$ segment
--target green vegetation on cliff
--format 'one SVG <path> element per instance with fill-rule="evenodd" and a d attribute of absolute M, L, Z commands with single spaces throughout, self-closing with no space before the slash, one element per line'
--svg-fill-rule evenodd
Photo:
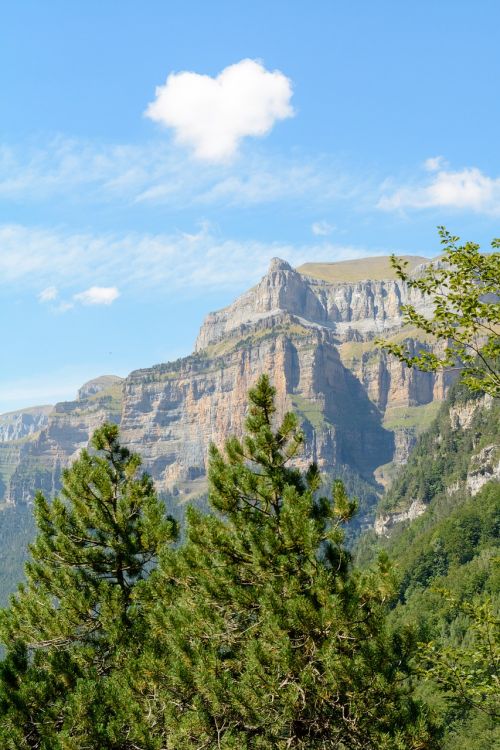
<path fill-rule="evenodd" d="M 439 261 L 428 264 L 420 273 L 412 275 L 408 261 L 391 256 L 391 265 L 398 278 L 429 300 L 433 308 L 431 315 L 424 315 L 412 304 L 401 305 L 405 323 L 415 327 L 441 344 L 440 351 L 410 351 L 406 345 L 381 339 L 378 343 L 408 366 L 431 372 L 446 368 L 461 368 L 460 378 L 474 392 L 484 392 L 500 398 L 500 252 L 496 252 L 500 246 L 500 239 L 494 239 L 491 243 L 491 252 L 481 253 L 478 243 L 468 242 L 461 245 L 458 237 L 452 235 L 443 227 L 438 227 L 443 251 Z"/>
<path fill-rule="evenodd" d="M 463 495 L 468 474 L 475 469 L 482 449 L 493 446 L 483 470 L 500 458 L 499 438 L 500 404 L 497 400 L 485 402 L 481 396 L 468 393 L 464 386 L 454 385 L 447 400 L 440 408 L 437 417 L 428 430 L 422 434 L 406 465 L 396 478 L 390 489 L 382 500 L 379 508 L 381 512 L 393 512 L 408 508 L 412 501 L 417 499 L 425 503 L 433 502 L 431 513 L 435 513 L 439 507 L 449 508 L 450 503 L 455 504 L 458 499 L 448 500 L 453 487 L 457 485 L 457 491 Z"/>
<path fill-rule="evenodd" d="M 393 430 L 403 428 L 410 430 L 418 435 L 425 431 L 432 425 L 437 414 L 441 407 L 440 401 L 433 401 L 429 403 L 416 406 L 396 407 L 392 407 L 387 409 L 384 415 L 383 424 L 386 429 Z"/>

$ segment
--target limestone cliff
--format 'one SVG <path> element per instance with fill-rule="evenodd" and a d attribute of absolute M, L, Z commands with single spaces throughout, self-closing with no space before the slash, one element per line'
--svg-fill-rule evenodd
<path fill-rule="evenodd" d="M 0 503 L 5 497 L 9 488 L 12 475 L 21 460 L 22 448 L 25 442 L 37 434 L 48 424 L 48 418 L 53 406 L 41 406 L 21 410 L 0 415 Z"/>
<path fill-rule="evenodd" d="M 346 341 L 369 341 L 394 329 L 401 330 L 401 304 L 408 303 L 414 304 L 420 311 L 425 312 L 426 307 L 420 295 L 399 280 L 342 282 L 329 282 L 301 274 L 284 261 L 274 258 L 268 272 L 259 283 L 225 309 L 208 315 L 202 327 L 195 346 L 197 352 L 229 337 L 240 336 L 253 327 L 258 321 L 279 311 L 285 311 L 306 321 L 308 325 L 319 325 L 334 332 L 339 343 Z"/>
<path fill-rule="evenodd" d="M 41 406 L 24 409 L 0 415 L 0 443 L 4 443 L 21 440 L 39 431 L 47 425 L 49 415 L 52 410 L 53 406 Z"/>
<path fill-rule="evenodd" d="M 32 502 L 34 490 L 40 489 L 51 496 L 58 489 L 61 470 L 69 464 L 88 443 L 90 435 L 103 421 L 112 421 L 119 422 L 121 411 L 121 378 L 114 376 L 105 376 L 82 386 L 79 392 L 79 398 L 72 402 L 63 402 L 51 407 L 37 423 L 38 429 L 27 430 L 16 439 L 0 442 L 0 500 L 7 505 Z"/>
<path fill-rule="evenodd" d="M 316 460 L 323 471 L 334 472 L 343 467 L 372 482 L 375 469 L 396 459 L 404 463 L 423 412 L 446 392 L 447 379 L 409 370 L 380 354 L 374 343 L 377 336 L 409 337 L 414 348 L 428 344 L 402 332 L 401 305 L 409 301 L 425 312 L 424 301 L 397 279 L 362 280 L 363 261 L 355 269 L 356 280 L 342 281 L 314 278 L 291 268 L 287 262 L 274 258 L 264 279 L 226 308 L 207 316 L 200 330 L 193 356 L 131 373 L 121 385 L 118 379 L 101 378 L 83 386 L 76 401 L 57 405 L 41 429 L 15 445 L 18 454 L 3 487 L 4 503 L 28 502 L 37 486 L 50 493 L 56 489 L 60 472 L 87 442 L 91 430 L 107 418 L 120 423 L 123 441 L 142 455 L 145 468 L 152 474 L 160 490 L 175 490 L 190 494 L 204 487 L 209 442 L 221 444 L 229 434 L 242 432 L 248 389 L 267 371 L 277 389 L 279 413 L 291 408 L 301 417 L 306 438 L 303 461 Z"/>
<path fill-rule="evenodd" d="M 248 390 L 262 373 L 269 373 L 277 390 L 278 414 L 293 408 L 302 419 L 306 440 L 303 462 L 315 460 L 324 472 L 347 464 L 362 476 L 369 477 L 377 465 L 391 459 L 393 448 L 392 434 L 382 428 L 380 414 L 352 373 L 341 362 L 333 334 L 327 329 L 304 326 L 296 317 L 282 313 L 256 320 L 245 338 L 234 338 L 212 349 L 208 348 L 173 365 L 164 365 L 132 373 L 125 381 L 123 394 L 122 435 L 125 442 L 140 451 L 158 486 L 165 489 L 205 476 L 208 444 L 213 441 L 220 446 L 231 433 L 241 433 L 245 416 Z"/>
<path fill-rule="evenodd" d="M 411 351 L 430 346 L 420 333 L 402 326 L 401 305 L 411 303 L 423 314 L 431 313 L 422 297 L 396 277 L 381 279 L 381 271 L 390 276 L 388 259 L 384 258 L 326 264 L 306 264 L 300 274 L 284 261 L 276 258 L 271 263 L 268 273 L 260 282 L 225 309 L 208 315 L 200 331 L 195 347 L 197 352 L 214 351 L 224 342 L 248 337 L 255 328 L 273 320 L 284 311 L 293 316 L 305 327 L 323 330 L 338 349 L 342 362 L 362 385 L 367 395 L 381 413 L 385 427 L 394 432 L 396 449 L 391 460 L 399 464 L 405 463 L 422 426 L 428 426 L 429 405 L 442 400 L 453 380 L 452 373 L 435 375 L 407 368 L 378 348 L 374 342 L 380 336 L 398 341 L 406 340 Z M 410 258 L 410 266 L 416 274 L 420 273 L 422 258 Z M 364 267 L 377 278 L 363 280 Z"/>
<path fill-rule="evenodd" d="M 211 440 L 220 445 L 229 434 L 241 432 L 245 412 L 247 391 L 262 372 L 269 372 L 278 391 L 279 411 L 292 408 L 301 416 L 307 440 L 303 460 L 316 460 L 323 471 L 331 472 L 346 464 L 363 477 L 371 477 L 375 468 L 394 459 L 394 436 L 381 424 L 386 409 L 395 406 L 417 407 L 440 397 L 445 389 L 433 375 L 410 372 L 375 352 L 374 338 L 381 334 L 401 333 L 401 304 L 410 301 L 425 310 L 421 298 L 409 295 L 406 285 L 392 279 L 385 281 L 329 282 L 305 276 L 280 259 L 273 259 L 264 279 L 225 309 L 208 315 L 201 328 L 193 357 L 133 373 L 125 380 L 122 422 L 122 438 L 141 453 L 159 488 L 180 487 L 188 491 L 205 476 L 207 447 Z M 404 461 L 402 446 L 410 443 L 399 440 L 397 457 Z M 357 358 L 355 348 L 364 347 L 365 358 Z"/>

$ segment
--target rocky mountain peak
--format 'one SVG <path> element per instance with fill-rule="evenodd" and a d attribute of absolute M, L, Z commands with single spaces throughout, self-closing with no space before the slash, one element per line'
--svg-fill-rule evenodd
<path fill-rule="evenodd" d="M 286 261 L 277 257 L 271 259 L 268 271 L 268 274 L 274 273 L 280 271 L 294 271 L 291 265 Z"/>
<path fill-rule="evenodd" d="M 132 373 L 125 381 L 111 374 L 88 381 L 79 391 L 77 400 L 57 405 L 40 432 L 27 442 L 12 441 L 0 443 L 0 502 L 11 503 L 29 502 L 36 486 L 51 495 L 58 489 L 61 469 L 69 464 L 87 444 L 94 429 L 105 421 L 119 422 L 123 443 L 139 452 L 159 491 L 200 492 L 206 486 L 207 448 L 212 441 L 221 446 L 228 435 L 242 433 L 247 405 L 247 391 L 264 371 L 269 374 L 277 391 L 278 415 L 292 408 L 301 419 L 306 437 L 302 462 L 315 461 L 323 472 L 332 473 L 344 465 L 370 482 L 375 470 L 391 461 L 404 462 L 416 435 L 408 420 L 418 423 L 420 417 L 415 411 L 444 396 L 448 382 L 429 373 L 407 371 L 401 363 L 390 361 L 373 343 L 379 334 L 401 336 L 401 305 L 410 302 L 423 312 L 422 299 L 398 279 L 386 279 L 387 262 L 377 260 L 373 278 L 365 278 L 366 269 L 361 261 L 350 264 L 331 263 L 328 268 L 296 270 L 283 259 L 273 258 L 263 279 L 224 309 L 208 314 L 201 328 L 194 355 Z M 414 347 L 425 345 L 415 340 Z"/>
<path fill-rule="evenodd" d="M 119 385 L 124 379 L 115 375 L 104 375 L 86 382 L 78 391 L 78 400 L 82 401 L 88 399 L 89 397 L 107 389 L 115 385 Z"/>
<path fill-rule="evenodd" d="M 299 271 L 292 268 L 289 263 L 279 258 L 272 258 L 268 271 L 259 283 L 238 298 L 226 308 L 209 314 L 202 325 L 195 347 L 196 351 L 202 351 L 226 338 L 246 335 L 249 328 L 262 325 L 265 318 L 275 318 L 279 314 L 285 314 L 300 318 L 302 325 L 316 327 L 320 326 L 336 334 L 339 341 L 360 340 L 370 340 L 402 326 L 401 305 L 409 303 L 414 305 L 425 315 L 426 305 L 419 292 L 408 288 L 405 283 L 396 278 L 381 278 L 380 274 L 389 264 L 388 258 L 378 259 L 374 270 L 379 277 L 374 280 L 359 278 L 363 271 L 363 262 L 358 260 L 350 264 L 344 262 L 328 264 L 328 274 L 324 270 L 314 275 L 308 275 L 307 264 Z M 367 259 L 368 268 L 371 261 L 373 267 L 373 259 Z M 413 258 L 414 264 L 422 258 Z"/>
<path fill-rule="evenodd" d="M 202 351 L 228 337 L 244 335 L 248 329 L 260 326 L 265 318 L 276 318 L 277 314 L 285 313 L 293 315 L 300 315 L 309 320 L 324 317 L 305 277 L 300 274 L 287 262 L 278 258 L 272 258 L 269 269 L 259 283 L 243 294 L 227 307 L 209 314 L 205 319 L 196 342 L 195 351 Z"/>

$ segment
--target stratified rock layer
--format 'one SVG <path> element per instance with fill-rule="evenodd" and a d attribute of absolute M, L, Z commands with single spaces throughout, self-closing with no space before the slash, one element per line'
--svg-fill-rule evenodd
<path fill-rule="evenodd" d="M 21 439 L 0 444 L 0 483 L 0 497 L 6 505 L 32 502 L 35 490 L 40 490 L 51 496 L 59 489 L 61 471 L 77 457 L 82 448 L 87 446 L 92 432 L 105 421 L 119 422 L 121 414 L 121 387 L 122 379 L 115 376 L 106 376 L 105 387 L 87 388 L 88 383 L 80 389 L 80 398 L 75 401 L 56 404 L 50 411 L 40 429 L 32 431 Z M 2 468 L 2 455 L 5 459 Z"/>
<path fill-rule="evenodd" d="M 41 406 L 21 410 L 0 415 L 0 443 L 5 443 L 22 440 L 38 432 L 48 424 L 48 417 L 53 408 L 52 406 Z"/>
<path fill-rule="evenodd" d="M 241 434 L 247 405 L 247 392 L 262 373 L 269 373 L 277 390 L 278 417 L 291 408 L 302 418 L 306 441 L 302 462 L 313 460 L 326 472 L 340 465 L 348 465 L 363 476 L 369 477 L 377 465 L 391 459 L 393 450 L 393 436 L 381 426 L 380 414 L 359 383 L 342 363 L 331 331 L 302 326 L 295 317 L 283 315 L 255 323 L 252 334 L 243 340 L 237 340 L 227 352 L 214 357 L 203 351 L 178 363 L 174 369 L 167 365 L 132 373 L 124 383 L 122 433 L 125 442 L 139 451 L 160 488 L 166 489 L 204 475 L 206 471 L 207 449 L 211 441 L 221 446 L 230 433 Z"/>
<path fill-rule="evenodd" d="M 292 408 L 301 418 L 306 440 L 301 462 L 315 460 L 323 471 L 332 472 L 343 466 L 369 481 L 376 467 L 396 459 L 402 463 L 413 441 L 408 427 L 397 435 L 384 427 L 384 415 L 396 407 L 416 409 L 444 396 L 448 379 L 407 369 L 379 352 L 374 343 L 377 336 L 402 337 L 401 304 L 410 302 L 425 312 L 423 301 L 398 280 L 331 282 L 305 276 L 280 259 L 274 259 L 264 279 L 225 309 L 208 315 L 199 333 L 193 356 L 131 373 L 121 385 L 117 379 L 99 378 L 81 387 L 78 401 L 57 405 L 44 426 L 16 448 L 18 455 L 3 486 L 4 503 L 28 502 L 37 487 L 51 493 L 57 489 L 60 470 L 74 459 L 95 427 L 107 418 L 120 423 L 123 441 L 142 455 L 145 468 L 152 474 L 159 489 L 191 493 L 203 487 L 210 441 L 221 445 L 230 434 L 242 432 L 247 405 L 247 392 L 262 373 L 268 373 L 277 390 L 278 413 Z M 427 345 L 410 337 L 410 345 L 416 348 Z"/>

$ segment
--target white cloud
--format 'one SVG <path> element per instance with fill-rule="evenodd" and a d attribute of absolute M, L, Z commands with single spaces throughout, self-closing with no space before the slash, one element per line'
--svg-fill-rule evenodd
<path fill-rule="evenodd" d="M 147 173 L 151 174 L 146 152 L 138 147 L 123 145 L 103 145 L 85 140 L 56 137 L 51 139 L 15 147 L 5 144 L 0 146 L 0 198 L 11 199 L 21 196 L 24 198 L 49 199 L 55 195 L 74 192 L 79 194 L 84 191 L 85 186 L 91 186 L 95 197 L 96 187 L 101 198 L 103 193 L 118 194 L 128 185 L 146 178 Z"/>
<path fill-rule="evenodd" d="M 59 304 L 52 308 L 55 313 L 62 314 L 74 308 L 74 302 L 62 301 Z"/>
<path fill-rule="evenodd" d="M 28 202 L 60 205 L 111 204 L 118 202 L 119 206 L 164 205 L 172 211 L 200 205 L 235 206 L 259 205 L 306 199 L 309 206 L 318 206 L 318 211 L 324 211 L 333 201 L 366 200 L 376 187 L 371 179 L 347 173 L 337 161 L 328 157 L 267 155 L 262 148 L 244 153 L 236 163 L 212 163 L 191 160 L 184 152 L 165 142 L 151 142 L 145 145 L 124 145 L 102 144 L 76 139 L 56 138 L 30 147 L 0 146 L 0 199 L 10 202 Z"/>
<path fill-rule="evenodd" d="M 39 302 L 45 303 L 53 301 L 57 298 L 58 294 L 58 289 L 54 286 L 49 286 L 41 291 L 38 296 Z"/>
<path fill-rule="evenodd" d="M 500 178 L 493 178 L 486 175 L 477 168 L 471 167 L 458 171 L 440 170 L 432 176 L 431 180 L 426 184 L 403 186 L 391 193 L 383 196 L 378 203 L 378 207 L 384 210 L 411 209 L 423 209 L 435 207 L 444 207 L 454 209 L 461 209 L 494 216 L 500 215 Z"/>
<path fill-rule="evenodd" d="M 105 287 L 93 286 L 88 289 L 72 296 L 74 300 L 84 305 L 111 305 L 120 295 L 120 291 L 115 287 Z"/>
<path fill-rule="evenodd" d="M 192 148 L 196 157 L 203 160 L 214 162 L 226 161 L 235 155 L 241 140 L 248 136 L 263 136 L 270 132 L 276 121 L 291 117 L 294 113 L 290 103 L 292 88 L 290 80 L 280 71 L 267 71 L 261 63 L 249 58 L 227 67 L 216 77 L 186 71 L 169 75 L 165 84 L 156 88 L 156 99 L 148 105 L 145 115 L 151 119 L 173 129 L 178 143 Z"/>
<path fill-rule="evenodd" d="M 446 166 L 446 162 L 443 156 L 438 156 L 434 157 L 430 157 L 424 161 L 424 167 L 427 171 L 431 172 L 438 171 Z"/>
<path fill-rule="evenodd" d="M 233 173 L 221 175 L 219 179 L 198 194 L 196 200 L 198 204 L 241 206 L 275 203 L 281 201 L 307 198 L 308 203 L 326 204 L 334 200 L 345 200 L 352 196 L 357 189 L 353 187 L 352 181 L 334 171 L 329 173 L 323 164 L 272 164 L 263 162 L 248 164 L 239 174 Z"/>
<path fill-rule="evenodd" d="M 200 290 L 245 289 L 265 272 L 272 257 L 282 257 L 294 265 L 313 260 L 357 258 L 372 254 L 380 254 L 383 250 L 369 251 L 363 248 L 335 245 L 324 241 L 302 246 L 277 242 L 268 243 L 252 240 L 223 239 L 206 224 L 197 232 L 179 232 L 171 234 L 75 234 L 15 225 L 0 225 L 0 286 L 15 284 L 19 290 L 39 289 L 41 284 L 57 284 L 64 297 L 56 311 L 63 312 L 71 302 L 80 303 L 114 298 L 118 288 L 130 294 L 142 295 L 149 289 L 167 289 L 173 294 L 182 290 L 188 294 Z M 84 284 L 87 288 L 84 292 L 78 291 Z"/>
<path fill-rule="evenodd" d="M 328 236 L 334 231 L 335 227 L 325 220 L 321 220 L 313 223 L 311 227 L 312 233 L 316 236 Z"/>

